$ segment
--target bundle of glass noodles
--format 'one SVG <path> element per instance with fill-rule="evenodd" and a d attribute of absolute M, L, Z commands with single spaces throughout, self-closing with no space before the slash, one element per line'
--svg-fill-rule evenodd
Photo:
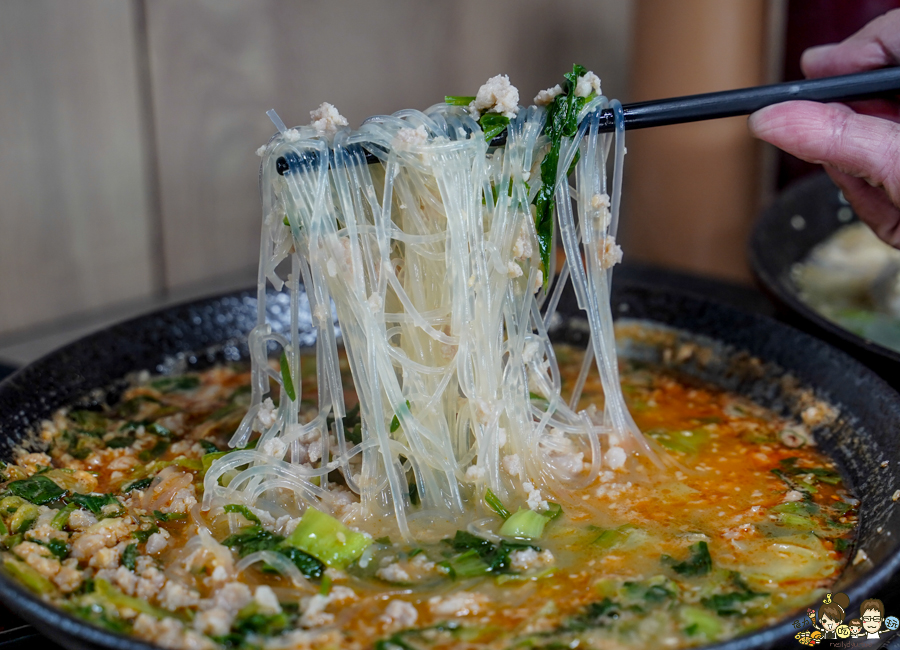
<path fill-rule="evenodd" d="M 259 320 L 249 339 L 253 368 L 252 407 L 229 444 L 240 449 L 217 460 L 205 477 L 204 509 L 239 502 L 277 515 L 314 507 L 364 529 L 393 530 L 407 540 L 419 538 L 445 521 L 475 525 L 492 502 L 549 514 L 560 491 L 589 486 L 600 474 L 657 461 L 625 406 L 619 381 L 610 299 L 611 269 L 622 257 L 615 240 L 621 193 L 624 147 L 621 105 L 600 95 L 598 78 L 577 65 L 563 85 L 542 92 L 530 108 L 518 108 L 518 93 L 505 76 L 493 77 L 474 98 L 451 98 L 422 112 L 413 109 L 370 118 L 356 131 L 327 103 L 313 113 L 313 125 L 288 129 L 270 112 L 280 131 L 260 152 L 264 218 L 258 280 Z M 590 327 L 589 351 L 573 394 L 563 398 L 559 370 L 547 331 L 564 287 L 570 280 Z M 301 343 L 298 332 L 302 313 L 312 313 L 316 334 L 319 413 L 308 423 L 300 418 Z M 351 428 L 344 401 L 332 304 L 336 313 L 359 401 L 359 424 Z M 291 330 L 282 336 L 266 322 L 267 282 L 275 292 L 290 293 Z M 606 400 L 602 409 L 574 410 L 593 363 L 598 368 Z M 616 133 L 599 133 L 599 113 L 612 107 L 617 117 Z M 566 258 L 556 277 L 554 210 Z M 280 386 L 277 409 L 269 395 L 270 380 Z M 280 370 L 268 361 L 273 348 L 281 348 Z M 505 129 L 505 146 L 490 146 L 493 137 Z M 262 433 L 255 446 L 248 445 L 254 430 Z"/>

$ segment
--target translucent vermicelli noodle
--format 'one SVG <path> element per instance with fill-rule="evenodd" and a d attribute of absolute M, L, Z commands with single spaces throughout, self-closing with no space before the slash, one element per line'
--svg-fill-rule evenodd
<path fill-rule="evenodd" d="M 356 522 L 376 520 L 387 522 L 406 540 L 416 539 L 433 524 L 468 517 L 481 536 L 476 514 L 488 491 L 504 502 L 546 512 L 555 489 L 574 489 L 594 483 L 601 469 L 625 471 L 641 465 L 640 458 L 659 463 L 626 408 L 619 382 L 610 300 L 611 272 L 622 253 L 615 242 L 621 196 L 624 130 L 620 103 L 592 93 L 579 110 L 575 136 L 561 138 L 552 195 L 566 260 L 556 274 L 553 244 L 536 230 L 535 198 L 543 188 L 541 162 L 551 149 L 545 107 L 520 108 L 508 121 L 505 146 L 490 147 L 472 109 L 447 103 L 370 118 L 359 129 L 339 128 L 326 120 L 329 106 L 315 125 L 287 129 L 276 119 L 280 132 L 262 149 L 261 184 L 264 216 L 258 280 L 259 320 L 249 339 L 253 367 L 252 406 L 230 444 L 245 447 L 255 429 L 262 433 L 254 449 L 236 451 L 216 460 L 205 477 L 203 509 L 237 503 L 282 513 L 284 494 L 292 494 L 299 508 L 311 505 L 332 514 L 348 488 L 361 499 Z M 570 282 L 590 326 L 590 345 L 574 395 L 562 396 L 559 370 L 547 332 L 566 283 Z M 297 336 L 306 299 L 317 333 L 318 413 L 310 422 L 300 419 L 301 342 Z M 333 303 L 359 401 L 359 434 L 348 431 L 332 307 Z M 288 334 L 275 333 L 266 321 L 267 286 L 290 294 L 291 326 Z M 591 366 L 597 364 L 605 396 L 603 409 L 574 410 Z M 615 133 L 600 133 L 600 110 L 610 108 L 616 113 Z M 282 357 L 280 371 L 270 366 L 269 355 L 277 347 Z M 280 386 L 277 408 L 268 396 L 272 380 Z M 346 488 L 328 480 L 334 470 L 342 475 Z M 567 178 L 574 162 L 575 185 Z"/>

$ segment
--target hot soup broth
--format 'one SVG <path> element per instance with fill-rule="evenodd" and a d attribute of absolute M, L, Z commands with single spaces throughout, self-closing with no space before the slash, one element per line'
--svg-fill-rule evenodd
<path fill-rule="evenodd" d="M 432 538 L 414 546 L 399 543 L 391 521 L 360 521 L 358 497 L 342 489 L 333 514 L 351 529 L 325 516 L 340 550 L 358 543 L 367 550 L 349 563 L 294 541 L 307 522 L 288 505 L 268 511 L 240 506 L 200 511 L 204 471 L 223 454 L 248 405 L 250 374 L 243 368 L 223 367 L 175 376 L 140 378 L 119 403 L 99 410 L 62 410 L 42 426 L 46 453 L 25 453 L 3 470 L 2 537 L 4 569 L 41 597 L 97 625 L 171 647 L 324 647 L 393 649 L 471 647 L 683 647 L 724 639 L 773 622 L 811 601 L 832 584 L 845 564 L 856 521 L 855 505 L 831 462 L 813 444 L 807 428 L 830 414 L 824 405 L 803 413 L 808 422 L 789 422 L 744 399 L 657 368 L 622 362 L 622 381 L 628 405 L 641 429 L 681 467 L 628 480 L 609 470 L 584 489 L 557 492 L 535 540 L 496 537 L 506 507 L 498 500 L 473 506 L 472 522 L 435 523 Z M 557 347 L 564 389 L 575 384 L 584 352 L 573 347 Z M 316 393 L 315 357 L 304 358 L 301 404 L 313 418 Z M 579 408 L 603 401 L 599 377 L 589 376 Z M 558 463 L 575 462 L 562 442 L 552 453 Z M 359 435 L 351 413 L 345 421 L 349 439 Z"/>

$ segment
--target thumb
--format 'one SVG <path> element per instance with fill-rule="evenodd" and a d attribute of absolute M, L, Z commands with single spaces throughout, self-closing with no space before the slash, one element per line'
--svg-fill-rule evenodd
<path fill-rule="evenodd" d="M 826 164 L 848 175 L 865 180 L 871 185 L 884 187 L 894 205 L 900 205 L 900 125 L 883 119 L 857 114 L 844 105 L 794 101 L 767 107 L 749 116 L 749 127 L 755 136 L 809 162 Z"/>

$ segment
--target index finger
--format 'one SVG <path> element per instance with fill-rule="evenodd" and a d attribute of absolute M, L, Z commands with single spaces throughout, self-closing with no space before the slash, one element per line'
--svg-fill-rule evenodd
<path fill-rule="evenodd" d="M 801 67 L 805 75 L 810 78 L 847 74 L 884 67 L 900 63 L 900 8 L 880 16 L 840 43 L 811 48 L 805 51 L 801 59 Z"/>

